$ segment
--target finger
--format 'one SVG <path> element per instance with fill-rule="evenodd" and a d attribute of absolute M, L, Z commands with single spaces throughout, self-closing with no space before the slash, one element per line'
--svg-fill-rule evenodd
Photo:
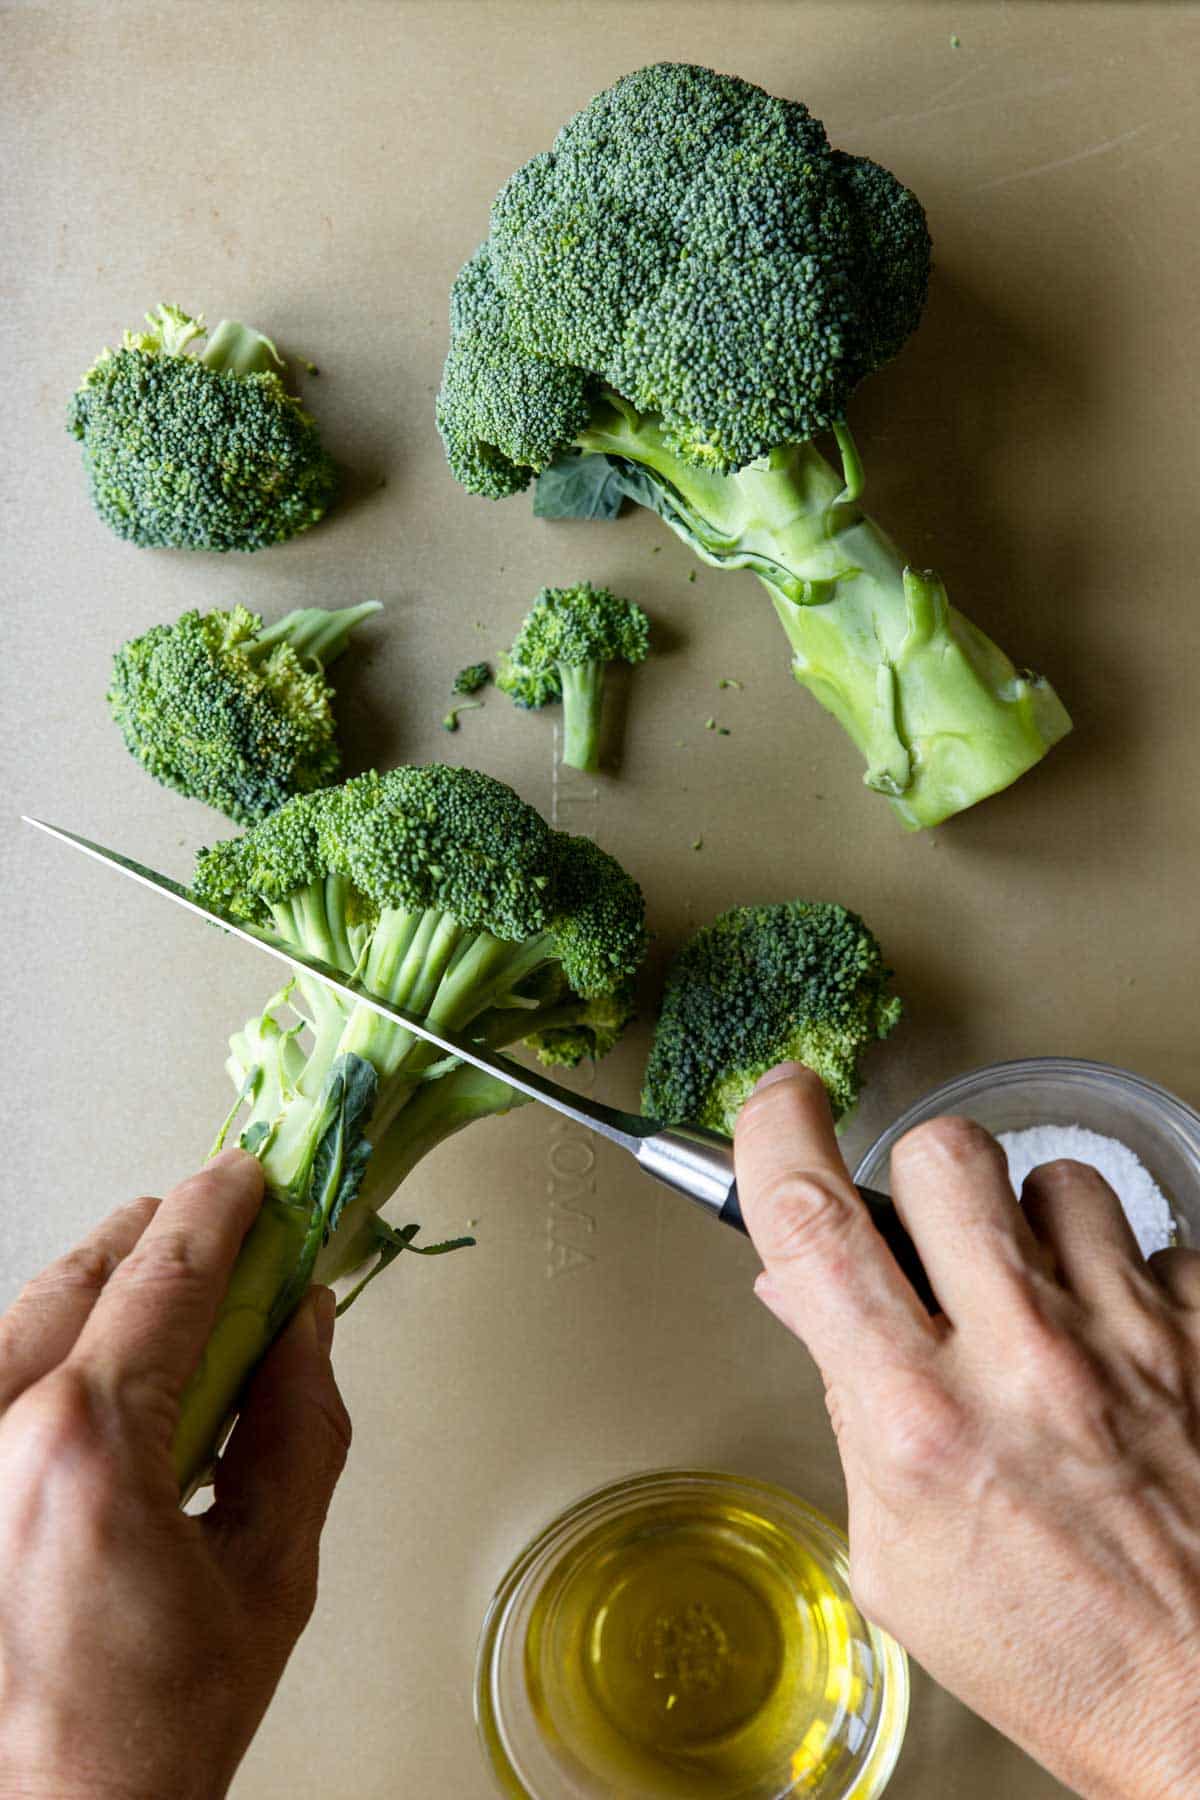
<path fill-rule="evenodd" d="M 842 1160 L 824 1087 L 817 1076 L 799 1064 L 785 1064 L 764 1078 L 740 1113 L 735 1134 L 735 1157 L 739 1192 L 746 1222 L 765 1267 L 770 1308 L 804 1341 L 828 1380 L 853 1374 L 855 1364 L 876 1365 L 881 1357 L 889 1361 L 927 1345 L 931 1335 L 925 1313 L 869 1217 Z"/>
<path fill-rule="evenodd" d="M 891 1197 L 919 1252 L 938 1299 L 952 1324 L 993 1320 L 1000 1326 L 1017 1297 L 1028 1294 L 1036 1272 L 1046 1273 L 1044 1257 L 1009 1183 L 1005 1153 L 988 1132 L 970 1119 L 947 1116 L 920 1125 L 900 1139 L 891 1155 Z"/>
<path fill-rule="evenodd" d="M 1148 1261 L 1149 1271 L 1176 1304 L 1186 1309 L 1200 1309 L 1200 1252 L 1181 1246 L 1173 1246 L 1153 1252 Z"/>
<path fill-rule="evenodd" d="M 319 1536 L 350 1445 L 350 1422 L 333 1374 L 329 1355 L 334 1323 L 334 1298 L 323 1286 L 310 1290 L 254 1376 L 228 1447 L 217 1467 L 214 1508 L 205 1516 L 205 1528 L 224 1542 L 227 1563 L 259 1603 L 287 1611 L 297 1632 L 308 1617 L 315 1595 Z"/>
<path fill-rule="evenodd" d="M 66 1358 L 114 1269 L 134 1247 L 154 1215 L 160 1201 L 145 1196 L 114 1211 L 74 1247 L 45 1268 L 24 1287 L 0 1321 L 0 1410 L 6 1408 L 17 1396 Z"/>
<path fill-rule="evenodd" d="M 116 1389 L 143 1381 L 172 1403 L 177 1400 L 202 1351 L 242 1241 L 260 1206 L 264 1178 L 258 1161 L 239 1149 L 228 1149 L 168 1193 L 136 1245 L 110 1277 L 79 1336 L 73 1355 L 100 1384 Z"/>
<path fill-rule="evenodd" d="M 1038 1238 L 1052 1251 L 1059 1280 L 1087 1305 L 1102 1306 L 1129 1294 L 1131 1276 L 1147 1277 L 1146 1265 L 1118 1197 L 1096 1169 L 1065 1158 L 1034 1168 L 1024 1183 L 1021 1200 L 1023 1213 Z"/>

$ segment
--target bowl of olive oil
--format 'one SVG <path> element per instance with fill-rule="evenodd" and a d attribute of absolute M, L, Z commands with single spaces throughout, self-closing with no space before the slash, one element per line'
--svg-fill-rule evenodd
<path fill-rule="evenodd" d="M 780 1800 L 803 1795 L 825 1800 L 871 1800 L 883 1791 L 895 1765 L 908 1716 L 908 1669 L 904 1651 L 860 1614 L 850 1594 L 846 1540 L 833 1524 L 787 1491 L 746 1477 L 670 1469 L 625 1480 L 588 1495 L 546 1526 L 506 1572 L 485 1618 L 476 1672 L 476 1716 L 484 1753 L 502 1792 L 523 1800 Z"/>

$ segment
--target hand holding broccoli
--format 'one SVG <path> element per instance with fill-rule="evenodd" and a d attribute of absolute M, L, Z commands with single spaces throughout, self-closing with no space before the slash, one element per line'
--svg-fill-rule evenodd
<path fill-rule="evenodd" d="M 332 1295 L 318 1289 L 298 1312 L 260 1367 L 219 1470 L 215 1506 L 201 1518 L 181 1513 L 170 1448 L 181 1397 L 264 1191 L 260 1166 L 237 1150 L 226 1153 L 160 1200 L 142 1199 L 113 1213 L 72 1251 L 32 1280 L 0 1322 L 0 1629 L 6 1702 L 0 1712 L 0 1793 L 61 1800 L 160 1800 L 168 1794 L 220 1800 L 256 1729 L 315 1599 L 318 1539 L 349 1443 L 349 1423 L 331 1370 Z"/>

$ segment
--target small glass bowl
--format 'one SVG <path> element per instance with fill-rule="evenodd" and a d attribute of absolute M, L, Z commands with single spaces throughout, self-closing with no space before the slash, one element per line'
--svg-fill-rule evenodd
<path fill-rule="evenodd" d="M 994 1064 L 959 1076 L 920 1099 L 878 1137 L 858 1166 L 854 1179 L 858 1184 L 890 1192 L 890 1153 L 897 1140 L 916 1125 L 943 1114 L 967 1115 L 994 1134 L 1048 1124 L 1075 1124 L 1122 1141 L 1138 1156 L 1166 1197 L 1175 1220 L 1177 1243 L 1200 1246 L 1200 1115 L 1163 1087 L 1135 1074 L 1110 1065 L 1078 1059 L 1043 1057 Z"/>
<path fill-rule="evenodd" d="M 850 1597 L 846 1539 L 828 1520 L 784 1490 L 756 1480 L 702 1471 L 666 1470 L 624 1480 L 586 1496 L 547 1525 L 518 1557 L 501 1582 L 484 1621 L 476 1670 L 475 1711 L 484 1756 L 503 1794 L 526 1800 L 787 1800 L 875 1800 L 887 1784 L 903 1741 L 909 1698 L 908 1662 L 899 1646 L 861 1616 Z"/>

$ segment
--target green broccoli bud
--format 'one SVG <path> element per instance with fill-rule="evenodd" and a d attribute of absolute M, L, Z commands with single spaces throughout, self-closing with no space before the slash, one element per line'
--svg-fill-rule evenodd
<path fill-rule="evenodd" d="M 292 796 L 323 786 L 336 775 L 340 759 L 325 666 L 340 655 L 356 625 L 381 609 L 378 602 L 340 609 L 299 608 L 267 628 L 259 615 L 240 605 L 229 611 L 187 612 L 173 625 L 159 625 L 122 646 L 115 656 L 107 703 L 130 751 L 157 781 L 247 824 L 261 820 Z"/>
<path fill-rule="evenodd" d="M 661 1009 L 645 1073 L 643 1108 L 663 1122 L 700 1124 L 732 1137 L 736 1116 L 762 1074 L 783 1061 L 801 1061 L 823 1079 L 836 1120 L 855 1104 L 861 1087 L 860 1061 L 870 1043 L 889 1034 L 901 1016 L 901 1001 L 887 992 L 891 976 L 875 938 L 858 916 L 833 903 L 796 901 L 731 909 L 685 943 L 669 969 Z"/>
<path fill-rule="evenodd" d="M 143 547 L 252 551 L 290 538 L 321 520 L 336 494 L 338 476 L 312 420 L 281 380 L 282 362 L 271 340 L 249 327 L 226 320 L 215 328 L 202 355 L 190 354 L 189 345 L 207 334 L 203 320 L 164 304 L 147 316 L 148 332 L 127 333 L 118 351 L 105 350 L 87 371 L 68 409 L 68 431 L 81 442 L 93 508 L 117 535 Z"/>

